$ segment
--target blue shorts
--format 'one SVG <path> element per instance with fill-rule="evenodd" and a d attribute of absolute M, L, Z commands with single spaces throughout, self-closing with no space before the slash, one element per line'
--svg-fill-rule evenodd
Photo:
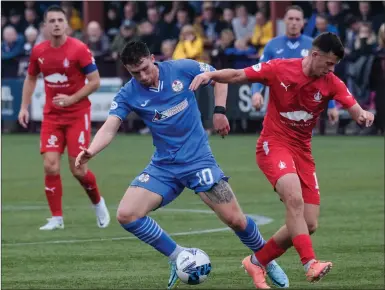
<path fill-rule="evenodd" d="M 222 179 L 226 181 L 228 180 L 212 155 L 204 158 L 197 162 L 189 164 L 172 164 L 158 165 L 151 162 L 132 182 L 131 186 L 141 187 L 158 194 L 163 198 L 160 208 L 173 201 L 186 187 L 192 190 L 196 193 L 209 191 L 210 189 Z"/>

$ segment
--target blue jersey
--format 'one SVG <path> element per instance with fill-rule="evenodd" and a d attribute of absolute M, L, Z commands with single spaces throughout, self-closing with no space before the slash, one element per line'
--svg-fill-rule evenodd
<path fill-rule="evenodd" d="M 142 85 L 133 78 L 119 91 L 111 105 L 110 113 L 108 114 L 118 116 L 121 120 L 125 120 L 128 114 L 132 111 L 136 112 L 141 118 L 151 131 L 153 139 L 153 143 L 156 148 L 155 152 L 152 158 L 152 162 L 156 164 L 177 164 L 190 163 L 197 160 L 212 154 L 207 135 L 202 125 L 201 118 L 194 92 L 189 90 L 189 86 L 195 76 L 203 72 L 215 70 L 212 66 L 189 59 L 183 59 L 181 60 L 167 61 L 160 63 L 156 63 L 159 69 L 159 84 L 157 88 L 153 87 L 146 87 Z"/>
<path fill-rule="evenodd" d="M 274 38 L 267 43 L 264 49 L 263 54 L 260 59 L 260 62 L 266 62 L 273 59 L 281 58 L 285 59 L 294 58 L 302 58 L 307 56 L 312 47 L 312 43 L 313 39 L 305 35 L 302 35 L 296 38 L 289 38 L 285 35 L 283 36 L 279 36 Z M 258 83 L 254 83 L 251 88 L 252 90 L 252 94 L 263 91 L 264 85 Z M 334 107 L 334 101 L 329 102 L 329 107 Z"/>

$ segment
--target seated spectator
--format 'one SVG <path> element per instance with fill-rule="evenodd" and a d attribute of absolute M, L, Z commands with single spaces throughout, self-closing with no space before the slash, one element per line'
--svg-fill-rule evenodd
<path fill-rule="evenodd" d="M 26 41 L 24 45 L 24 55 L 28 55 L 29 56 L 36 42 L 38 34 L 38 30 L 35 27 L 31 26 L 25 30 L 24 36 L 25 34 L 25 39 Z"/>
<path fill-rule="evenodd" d="M 95 21 L 90 21 L 87 27 L 86 34 L 83 38 L 83 42 L 88 46 L 92 53 L 95 59 L 97 60 L 107 55 L 109 52 L 110 45 L 108 37 L 103 32 L 99 23 Z"/>
<path fill-rule="evenodd" d="M 232 63 L 234 69 L 242 69 L 252 65 L 256 63 L 254 57 L 257 52 L 257 50 L 252 45 L 248 45 L 248 42 L 244 39 L 239 39 L 237 40 L 236 40 L 233 48 L 226 48 L 224 51 L 224 55 L 232 57 L 233 61 L 233 65 Z"/>
<path fill-rule="evenodd" d="M 374 124 L 377 131 L 381 134 L 385 134 L 385 70 L 385 22 L 380 28 L 378 34 L 378 46 L 375 51 L 375 57 L 371 71 L 370 84 L 371 89 L 375 92 L 375 104 L 376 114 Z"/>
<path fill-rule="evenodd" d="M 171 60 L 173 59 L 173 55 L 175 48 L 175 46 L 176 44 L 174 40 L 167 39 L 169 40 L 164 40 L 161 45 L 161 54 L 158 58 L 159 61 L 164 61 Z"/>
<path fill-rule="evenodd" d="M 256 23 L 253 34 L 251 40 L 251 44 L 253 44 L 256 48 L 258 51 L 258 55 L 262 55 L 264 47 L 273 37 L 274 36 L 273 31 L 273 27 L 271 21 L 268 21 L 265 16 L 262 12 L 257 12 L 256 15 Z"/>
<path fill-rule="evenodd" d="M 235 37 L 233 31 L 229 29 L 226 29 L 221 32 L 221 34 L 220 38 L 216 43 L 214 48 L 211 52 L 211 56 L 212 64 L 213 64 L 215 68 L 219 69 L 230 68 L 233 66 L 233 58 L 229 55 L 225 55 L 225 50 L 228 48 L 233 48 L 234 46 Z"/>
<path fill-rule="evenodd" d="M 9 13 L 9 22 L 8 24 L 14 27 L 19 34 L 23 35 L 24 33 L 24 27 L 22 22 L 21 13 L 15 9 L 11 9 Z"/>
<path fill-rule="evenodd" d="M 83 26 L 83 24 L 79 11 L 73 7 L 72 3 L 69 1 L 63 1 L 61 5 L 62 9 L 64 10 L 67 17 L 68 23 L 71 28 L 75 31 L 79 31 L 82 30 Z"/>
<path fill-rule="evenodd" d="M 129 20 L 125 20 L 121 25 L 119 34 L 115 36 L 111 46 L 111 55 L 114 60 L 118 60 L 118 55 L 123 48 L 126 42 L 133 40 L 137 38 L 137 30 L 136 25 L 133 21 Z"/>
<path fill-rule="evenodd" d="M 226 8 L 223 10 L 223 14 L 222 16 L 224 23 L 224 29 L 232 29 L 232 22 L 234 18 L 234 11 L 230 8 Z"/>
<path fill-rule="evenodd" d="M 154 25 L 149 21 L 146 20 L 144 21 L 138 25 L 138 35 L 141 40 L 142 41 L 146 43 L 150 51 L 155 55 L 161 54 L 160 53 L 160 43 L 161 45 L 160 39 L 155 34 L 155 32 Z"/>
<path fill-rule="evenodd" d="M 236 40 L 241 39 L 248 41 L 251 39 L 256 22 L 254 17 L 248 14 L 248 12 L 245 6 L 243 5 L 239 5 L 236 9 L 236 19 L 235 17 L 232 21 L 233 30 L 235 35 Z"/>
<path fill-rule="evenodd" d="M 202 60 L 204 46 L 203 39 L 199 35 L 192 25 L 187 25 L 182 28 L 180 35 L 179 41 L 177 45 L 173 55 L 173 59 L 182 59 L 186 58 L 195 60 L 200 61 Z"/>
<path fill-rule="evenodd" d="M 338 32 L 336 27 L 330 24 L 329 24 L 327 15 L 325 14 L 320 14 L 316 16 L 316 22 L 315 29 L 312 34 L 311 37 L 316 37 L 320 34 L 326 32 L 330 32 L 334 33 L 338 35 Z"/>
<path fill-rule="evenodd" d="M 118 33 L 119 33 L 119 29 L 121 22 L 121 20 L 119 16 L 117 7 L 116 7 L 112 5 L 108 8 L 107 14 L 107 18 L 105 28 L 106 33 L 109 38 L 109 39 L 111 42 Z"/>
<path fill-rule="evenodd" d="M 23 44 L 24 46 L 24 37 L 18 34 L 15 28 L 14 27 L 9 25 L 4 28 L 3 33 L 3 39 L 1 45 L 1 56 L 2 60 L 6 60 L 13 59 L 19 56 L 23 55 L 24 51 Z"/>
<path fill-rule="evenodd" d="M 24 11 L 24 21 L 22 21 L 23 29 L 24 30 L 25 30 L 30 26 L 32 26 L 38 29 L 40 21 L 39 20 L 35 10 L 31 8 L 26 8 Z"/>

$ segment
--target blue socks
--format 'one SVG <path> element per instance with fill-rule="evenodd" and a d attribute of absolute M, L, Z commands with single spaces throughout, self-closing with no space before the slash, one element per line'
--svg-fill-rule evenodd
<path fill-rule="evenodd" d="M 177 256 L 183 249 L 182 247 L 178 246 L 174 240 L 165 232 L 163 230 L 152 218 L 146 216 L 133 222 L 126 224 L 120 224 L 124 229 L 134 235 L 142 241 L 150 245 L 165 256 L 169 257 L 171 261 L 175 261 Z"/>
<path fill-rule="evenodd" d="M 266 242 L 265 241 L 261 235 L 259 231 L 258 227 L 255 222 L 251 218 L 247 216 L 247 225 L 245 230 L 243 231 L 235 232 L 235 233 L 240 239 L 244 245 L 248 247 L 251 251 L 255 252 L 262 248 Z"/>

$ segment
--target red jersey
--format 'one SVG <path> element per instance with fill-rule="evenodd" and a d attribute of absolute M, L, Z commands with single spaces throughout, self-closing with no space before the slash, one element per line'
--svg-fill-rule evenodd
<path fill-rule="evenodd" d="M 302 59 L 276 59 L 264 63 L 260 63 L 244 69 L 247 77 L 250 82 L 256 82 L 261 83 L 270 87 L 270 96 L 261 136 L 266 137 L 277 137 L 284 142 L 296 146 L 300 146 L 310 150 L 310 144 L 313 130 L 321 113 L 326 107 L 329 100 L 334 99 L 340 103 L 345 108 L 349 108 L 357 103 L 343 82 L 337 77 L 333 73 L 317 78 L 307 76 L 303 73 L 302 66 Z"/>
<path fill-rule="evenodd" d="M 85 84 L 87 71 L 91 72 L 96 69 L 95 63 L 92 54 L 86 45 L 80 41 L 68 36 L 66 42 L 61 46 L 57 48 L 51 46 L 50 41 L 45 41 L 38 45 L 33 47 L 28 68 L 28 73 L 33 76 L 37 75 L 41 72 L 44 78 L 46 98 L 43 114 L 44 114 L 44 120 L 59 121 L 69 121 L 73 118 L 81 115 L 90 108 L 91 104 L 87 96 L 73 105 L 66 107 L 61 107 L 53 105 L 53 97 L 60 93 L 70 96 L 80 90 Z M 94 69 L 90 71 L 90 67 L 94 67 Z"/>

